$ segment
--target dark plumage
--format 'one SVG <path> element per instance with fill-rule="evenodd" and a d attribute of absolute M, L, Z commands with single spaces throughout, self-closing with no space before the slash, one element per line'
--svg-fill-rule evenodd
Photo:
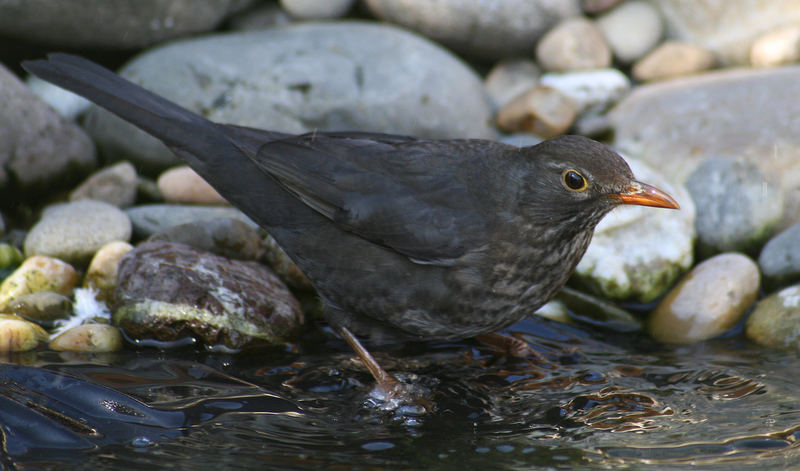
<path fill-rule="evenodd" d="M 668 195 L 634 180 L 628 165 L 607 146 L 579 136 L 565 136 L 524 149 L 485 140 L 420 140 L 410 137 L 358 132 L 317 132 L 298 136 L 214 123 L 138 86 L 83 58 L 55 53 L 48 60 L 25 62 L 24 68 L 42 78 L 88 98 L 162 140 L 232 203 L 269 231 L 312 282 L 324 300 L 327 319 L 357 350 L 359 346 L 348 330 L 377 339 L 458 339 L 493 331 L 513 323 L 548 301 L 565 282 L 582 256 L 600 219 L 619 203 L 678 208 Z M 358 352 L 369 363 L 367 352 Z"/>

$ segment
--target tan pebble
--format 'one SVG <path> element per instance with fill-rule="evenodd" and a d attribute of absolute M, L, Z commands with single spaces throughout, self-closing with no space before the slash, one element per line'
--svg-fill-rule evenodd
<path fill-rule="evenodd" d="M 546 71 L 562 71 L 603 68 L 611 66 L 612 53 L 601 31 L 592 21 L 581 17 L 574 17 L 562 21 L 554 27 L 539 40 L 536 50 L 536 56 L 539 63 Z"/>
<path fill-rule="evenodd" d="M 15 298 L 23 295 L 41 291 L 52 291 L 66 296 L 70 295 L 78 280 L 78 275 L 72 266 L 60 260 L 48 256 L 36 255 L 25 260 L 22 265 L 0 284 L 0 309 L 4 308 L 8 302 Z"/>
<path fill-rule="evenodd" d="M 724 253 L 711 258 L 698 265 L 680 281 L 658 305 L 651 315 L 649 322 L 649 331 L 655 339 L 663 342 L 686 343 L 708 339 L 720 334 L 732 327 L 755 301 L 759 290 L 760 274 L 757 264 L 746 256 L 735 253 Z"/>
<path fill-rule="evenodd" d="M 207 204 L 227 204 L 227 201 L 218 194 L 214 188 L 210 186 L 207 182 L 188 166 L 181 166 L 167 170 L 159 176 L 157 183 L 159 189 L 165 200 L 170 203 Z"/>
<path fill-rule="evenodd" d="M 9 315 L 0 315 L 0 352 L 18 352 L 31 350 L 37 347 L 40 342 L 46 341 L 48 336 L 46 331 L 34 323 L 25 320 L 17 316 Z"/>
<path fill-rule="evenodd" d="M 110 300 L 116 287 L 119 262 L 126 253 L 133 249 L 132 245 L 126 242 L 116 241 L 105 245 L 95 254 L 88 268 L 84 281 L 83 286 L 89 288 L 94 288 L 98 290 L 98 298 L 106 301 Z"/>
<path fill-rule="evenodd" d="M 120 331 L 117 327 L 105 324 L 83 324 L 69 329 L 59 335 L 50 341 L 49 347 L 53 350 L 62 351 L 70 351 L 96 353 L 117 351 L 121 349 L 123 345 L 123 339 Z"/>
<path fill-rule="evenodd" d="M 800 26 L 795 25 L 780 28 L 765 34 L 757 39 L 751 47 L 750 54 L 750 63 L 756 67 L 765 67 L 776 66 L 793 63 L 800 61 Z"/>
<path fill-rule="evenodd" d="M 717 61 L 711 52 L 693 44 L 675 41 L 668 41 L 663 43 L 634 64 L 632 68 L 633 77 L 641 81 L 647 81 L 671 78 L 693 74 L 713 68 Z"/>
<path fill-rule="evenodd" d="M 503 130 L 509 132 L 525 132 L 546 138 L 551 138 L 564 134 L 573 123 L 577 115 L 578 107 L 576 102 L 561 92 L 551 87 L 538 86 L 514 99 L 498 111 L 497 118 L 498 126 Z"/>

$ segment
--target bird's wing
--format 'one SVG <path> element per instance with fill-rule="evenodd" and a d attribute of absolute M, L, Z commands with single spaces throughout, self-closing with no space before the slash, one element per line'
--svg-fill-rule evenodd
<path fill-rule="evenodd" d="M 452 155 L 459 150 L 443 141 L 419 141 L 408 137 L 363 133 L 318 133 L 269 141 L 262 145 L 254 159 L 256 163 L 299 199 L 344 230 L 403 254 L 416 263 L 444 265 L 452 265 L 460 257 L 485 246 L 487 237 L 487 222 L 478 209 L 475 196 L 466 183 L 457 177 L 459 171 L 452 166 L 459 161 Z"/>

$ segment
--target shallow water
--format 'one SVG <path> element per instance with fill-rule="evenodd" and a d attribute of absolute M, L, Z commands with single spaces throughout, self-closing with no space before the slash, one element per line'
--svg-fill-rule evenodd
<path fill-rule="evenodd" d="M 73 469 L 218 469 L 222 467 L 280 469 L 540 469 L 781 469 L 800 464 L 800 377 L 796 353 L 768 351 L 743 341 L 739 335 L 689 346 L 661 346 L 638 334 L 619 334 L 529 319 L 506 330 L 539 350 L 543 358 L 517 359 L 498 354 L 492 348 L 473 342 L 415 345 L 375 352 L 380 362 L 412 384 L 435 406 L 427 414 L 408 407 L 388 412 L 372 405 L 370 375 L 338 339 L 317 330 L 291 349 L 233 354 L 211 353 L 192 347 L 167 351 L 140 349 L 105 355 L 83 355 L 41 351 L 5 357 L 0 365 L 0 422 L 2 426 L 3 464 L 8 469 L 68 468 Z"/>

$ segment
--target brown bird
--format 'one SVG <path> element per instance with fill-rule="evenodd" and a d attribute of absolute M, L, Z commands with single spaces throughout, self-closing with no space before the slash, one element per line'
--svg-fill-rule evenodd
<path fill-rule="evenodd" d="M 323 301 L 326 320 L 355 350 L 385 392 L 392 393 L 396 384 L 359 342 L 354 334 L 377 340 L 454 340 L 493 332 L 524 318 L 553 297 L 566 281 L 585 252 L 597 224 L 614 206 L 629 204 L 678 209 L 678 205 L 667 193 L 635 180 L 626 162 L 607 146 L 583 137 L 565 136 L 523 148 L 485 140 L 425 140 L 404 136 L 359 132 L 322 132 L 294 135 L 211 122 L 81 57 L 53 53 L 47 60 L 27 61 L 22 66 L 34 75 L 83 96 L 160 139 L 232 203 L 268 231 L 309 278 Z"/>

